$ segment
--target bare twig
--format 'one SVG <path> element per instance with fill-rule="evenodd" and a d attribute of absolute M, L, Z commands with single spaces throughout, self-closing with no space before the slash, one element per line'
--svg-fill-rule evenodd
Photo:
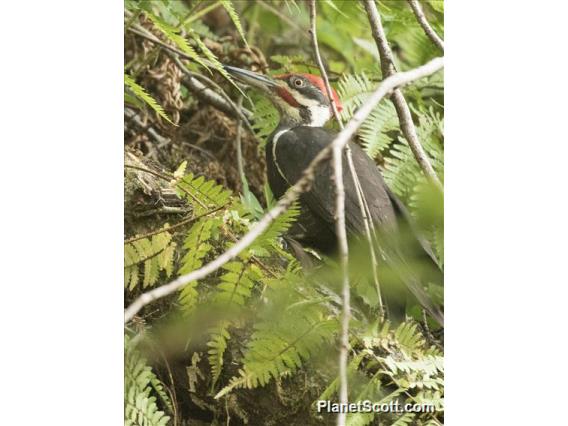
<path fill-rule="evenodd" d="M 125 108 L 124 113 L 127 117 L 131 120 L 139 127 L 145 131 L 149 135 L 158 143 L 158 147 L 166 146 L 169 142 L 169 139 L 162 136 L 152 127 L 144 123 L 140 116 L 133 110 L 129 108 Z"/>
<path fill-rule="evenodd" d="M 226 205 L 219 206 L 209 211 L 199 215 L 184 219 L 168 227 L 149 232 L 145 234 L 130 238 L 124 241 L 124 244 L 128 244 L 142 239 L 165 232 L 169 232 L 175 229 L 188 224 L 196 221 L 204 217 L 212 214 L 228 206 Z"/>
<path fill-rule="evenodd" d="M 316 0 L 310 0 L 309 6 L 310 12 L 310 30 L 312 46 L 314 50 L 315 57 L 323 80 L 325 84 L 326 90 L 334 116 L 339 124 L 340 128 L 343 129 L 343 124 L 338 111 L 329 81 L 320 53 L 317 39 L 316 18 Z"/>
<path fill-rule="evenodd" d="M 371 217 L 367 201 L 363 192 L 362 187 L 354 166 L 350 147 L 348 144 L 345 148 L 348 165 L 350 172 L 356 187 L 358 202 L 361 212 L 365 228 L 365 232 L 370 251 L 373 273 L 373 278 L 378 297 L 379 314 L 382 318 L 384 315 L 384 309 L 377 270 L 378 266 L 378 260 L 373 242 L 373 238 L 371 234 L 374 233 L 374 226 L 370 218 Z M 310 15 L 312 43 L 317 63 L 324 81 L 328 97 L 330 101 L 333 113 L 341 129 L 344 127 L 333 96 L 327 73 L 322 60 L 317 40 L 316 21 L 316 4 L 315 0 L 310 0 Z"/>
<path fill-rule="evenodd" d="M 345 220 L 345 192 L 343 178 L 343 167 L 342 160 L 344 147 L 334 147 L 333 152 L 333 166 L 336 191 L 336 206 L 335 229 L 338 241 L 339 256 L 342 279 L 342 309 L 339 363 L 339 404 L 348 404 L 348 382 L 347 371 L 349 336 L 349 323 L 351 314 L 350 301 L 350 289 L 348 269 L 348 247 Z M 309 4 L 311 28 L 310 30 L 312 43 L 317 63 L 324 82 L 333 113 L 341 129 L 344 128 L 339 114 L 325 68 L 320 54 L 317 40 L 316 17 L 316 0 L 311 0 Z M 338 415 L 337 422 L 339 426 L 345 425 L 346 413 L 342 411 Z M 351 172 L 355 179 L 357 174 L 353 168 Z M 361 202 L 360 206 L 364 209 Z"/>
<path fill-rule="evenodd" d="M 340 384 L 339 397 L 340 403 L 347 404 L 348 399 L 347 367 L 349 344 L 349 323 L 351 314 L 350 301 L 350 288 L 348 270 L 348 250 L 347 237 L 345 223 L 345 192 L 344 188 L 342 159 L 343 155 L 343 147 L 336 146 L 333 150 L 333 165 L 336 190 L 336 221 L 335 226 L 338 243 L 342 280 L 342 307 L 341 330 L 340 352 L 339 359 L 339 370 Z M 345 425 L 346 413 L 341 411 L 338 416 L 337 424 L 341 426 Z"/>
<path fill-rule="evenodd" d="M 304 30 L 292 19 L 277 9 L 262 0 L 258 0 L 257 3 L 258 4 L 275 15 L 281 19 L 293 28 L 298 31 L 298 32 L 302 37 L 306 37 Z"/>
<path fill-rule="evenodd" d="M 432 166 L 429 159 L 418 138 L 409 107 L 400 89 L 395 89 L 391 98 L 397 112 L 402 131 L 416 159 L 424 173 L 432 183 L 442 191 L 443 187 Z M 377 8 L 374 0 L 363 0 L 371 27 L 373 36 L 378 48 L 381 61 L 381 66 L 383 77 L 387 78 L 397 72 L 394 65 L 392 52 L 388 44 Z"/>
<path fill-rule="evenodd" d="M 253 115 L 248 111 L 245 112 L 243 108 L 239 108 L 219 85 L 209 78 L 205 76 L 198 73 L 194 73 L 186 68 L 179 58 L 172 54 L 172 58 L 181 71 L 189 77 L 203 81 L 211 87 L 215 88 L 218 92 L 218 93 L 230 108 L 232 112 L 230 115 L 234 116 L 241 119 L 244 123 L 248 130 L 254 135 L 254 133 L 246 115 L 251 116 Z"/>
<path fill-rule="evenodd" d="M 190 72 L 179 60 L 180 57 L 194 62 L 196 60 L 184 52 L 162 41 L 142 27 L 136 26 L 127 29 L 141 37 L 156 44 L 165 49 L 176 64 L 188 77 L 185 81 L 187 86 L 193 91 L 201 95 L 202 99 L 228 114 L 234 116 L 239 116 L 244 115 L 248 123 L 248 117 L 253 115 L 247 110 L 237 110 L 236 106 L 224 92 L 221 87 L 210 79 L 197 73 Z M 209 85 L 214 87 L 222 94 L 219 95 L 195 79 L 200 79 L 204 81 Z M 213 65 L 206 60 L 202 60 L 206 63 L 213 67 Z"/>
<path fill-rule="evenodd" d="M 163 174 L 156 172 L 152 170 L 137 166 L 128 164 L 125 164 L 124 167 L 133 169 L 148 173 L 155 176 L 165 180 L 170 181 L 175 178 L 173 175 Z M 180 190 L 186 194 L 196 202 L 202 207 L 207 209 L 207 206 L 193 194 L 182 187 L 179 187 Z"/>
<path fill-rule="evenodd" d="M 179 58 L 195 61 L 196 60 L 184 52 L 164 42 L 142 27 L 137 25 L 127 29 L 135 34 L 164 48 L 177 65 L 188 77 L 184 82 L 188 88 L 195 92 L 204 100 L 222 111 L 232 116 L 241 117 L 248 129 L 252 132 L 252 128 L 247 119 L 253 115 L 249 111 L 243 108 L 238 109 L 234 103 L 219 85 L 203 75 L 189 71 L 181 62 Z M 197 79 L 204 81 L 210 86 L 214 87 L 219 91 L 220 95 L 200 83 Z M 214 68 L 214 64 L 202 58 L 203 62 Z"/>
<path fill-rule="evenodd" d="M 292 203 L 304 192 L 309 189 L 314 178 L 314 173 L 317 167 L 328 158 L 331 152 L 336 146 L 338 150 L 345 146 L 363 122 L 382 99 L 396 88 L 434 73 L 443 67 L 443 58 L 436 58 L 424 65 L 409 71 L 397 73 L 385 79 L 353 116 L 344 129 L 339 133 L 331 144 L 326 147 L 315 157 L 299 179 L 267 214 L 257 222 L 255 226 L 237 242 L 217 258 L 198 269 L 181 276 L 169 283 L 146 292 L 139 296 L 125 311 L 125 322 L 129 321 L 145 306 L 155 300 L 169 295 L 178 290 L 191 281 L 202 279 L 235 257 L 254 242 L 269 226 L 272 221 L 287 210 Z"/>
<path fill-rule="evenodd" d="M 148 31 L 144 28 L 138 25 L 134 25 L 131 27 L 127 28 L 127 30 L 170 51 L 171 52 L 176 54 L 185 59 L 195 62 L 195 58 L 161 40 Z M 213 65 L 211 62 L 205 59 L 202 59 L 203 62 L 208 65 Z"/>
<path fill-rule="evenodd" d="M 357 192 L 357 199 L 365 227 L 365 233 L 370 252 L 373 272 L 373 280 L 377 293 L 380 317 L 384 317 L 384 309 L 378 274 L 378 262 L 372 235 L 374 228 L 367 201 L 353 162 L 353 157 L 350 147 L 346 144 L 345 149 L 347 160 L 347 164 Z M 317 63 L 324 82 L 333 113 L 341 129 L 343 129 L 343 124 L 336 105 L 327 74 L 321 56 L 317 39 L 316 20 L 316 0 L 310 0 L 310 16 L 312 43 Z M 342 339 L 340 351 L 340 402 L 347 402 L 347 354 L 348 349 L 349 319 L 350 308 L 348 298 L 344 310 L 342 322 Z M 347 265 L 347 252 L 343 253 L 343 245 L 347 248 L 347 240 L 344 244 L 340 244 L 341 263 L 344 280 L 343 284 L 349 286 L 347 279 L 347 266 L 343 270 L 343 257 Z M 344 203 L 337 199 L 337 209 L 341 208 L 342 218 L 344 222 Z M 345 413 L 340 413 L 337 419 L 338 424 L 345 424 Z M 344 304 L 345 302 L 345 295 L 349 296 L 349 287 L 343 288 Z M 338 214 L 337 228 L 341 226 Z M 340 191 L 338 186 L 337 192 L 339 198 Z M 338 237 L 341 233 L 336 229 Z M 336 173 L 335 180 L 339 178 Z"/>
<path fill-rule="evenodd" d="M 436 33 L 427 20 L 420 4 L 419 0 L 407 0 L 415 15 L 419 23 L 428 37 L 430 38 L 432 42 L 438 46 L 444 52 L 444 43 L 440 36 Z"/>

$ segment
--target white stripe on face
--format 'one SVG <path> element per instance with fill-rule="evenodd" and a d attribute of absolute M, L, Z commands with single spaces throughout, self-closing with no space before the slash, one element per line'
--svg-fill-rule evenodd
<path fill-rule="evenodd" d="M 308 108 L 310 112 L 310 123 L 305 125 L 313 127 L 323 127 L 327 121 L 331 118 L 331 110 L 330 106 L 326 106 L 321 104 L 318 100 L 309 98 L 305 96 L 301 93 L 296 90 L 293 90 L 293 95 L 299 104 Z"/>

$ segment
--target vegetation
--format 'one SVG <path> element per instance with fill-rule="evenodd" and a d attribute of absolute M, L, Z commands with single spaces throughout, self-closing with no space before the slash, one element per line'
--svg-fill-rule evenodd
<path fill-rule="evenodd" d="M 308 33 L 309 17 L 306 3 L 292 0 L 256 1 L 125 1 L 125 219 L 124 278 L 126 306 L 148 289 L 156 288 L 198 268 L 220 255 L 244 235 L 275 202 L 265 178 L 264 143 L 278 121 L 278 111 L 258 93 L 242 93 L 220 64 L 229 64 L 269 74 L 304 72 L 318 74 Z M 300 213 L 297 204 L 280 217 L 240 255 L 206 278 L 186 284 L 177 294 L 160 299 L 144 307 L 125 328 L 125 425 L 273 424 L 308 425 L 335 424 L 335 413 L 316 412 L 317 399 L 337 400 L 340 285 L 334 260 L 320 257 L 311 269 L 297 259 L 284 235 Z M 361 279 L 353 279 L 354 313 L 350 328 L 349 401 L 424 403 L 436 407 L 433 413 L 350 413 L 347 418 L 348 425 L 438 425 L 443 423 L 443 331 L 427 321 L 417 306 L 408 308 L 407 321 L 396 323 L 373 316 L 377 301 Z M 383 79 L 366 12 L 358 1 L 323 0 L 317 2 L 318 42 L 331 79 L 343 104 L 342 119 L 347 121 Z M 429 185 L 403 136 L 393 104 L 385 98 L 358 130 L 358 142 L 380 167 L 390 187 L 409 208 L 443 265 L 443 197 Z M 443 75 L 438 73 L 404 88 L 419 138 L 438 176 L 443 180 Z M 399 70 L 413 69 L 442 53 L 425 34 L 406 1 L 378 1 L 379 11 Z M 432 0 L 421 3 L 434 30 L 443 37 L 443 1 Z M 231 99 L 251 121 L 251 130 L 236 113 L 218 108 L 219 101 L 228 106 Z M 353 278 L 363 257 L 355 252 L 350 262 Z M 442 298 L 439 288 L 433 285 L 430 293 L 437 301 Z"/>

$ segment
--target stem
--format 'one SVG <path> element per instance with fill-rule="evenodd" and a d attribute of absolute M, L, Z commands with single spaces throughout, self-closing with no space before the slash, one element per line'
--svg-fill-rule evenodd
<path fill-rule="evenodd" d="M 391 99 L 396 109 L 402 131 L 418 163 L 426 176 L 439 190 L 443 192 L 443 186 L 436 174 L 427 155 L 418 138 L 409 107 L 400 89 L 396 88 L 394 91 Z M 371 27 L 373 36 L 377 45 L 381 62 L 382 75 L 386 78 L 395 74 L 396 70 L 394 64 L 392 51 L 388 43 L 375 2 L 374 0 L 363 0 Z"/>

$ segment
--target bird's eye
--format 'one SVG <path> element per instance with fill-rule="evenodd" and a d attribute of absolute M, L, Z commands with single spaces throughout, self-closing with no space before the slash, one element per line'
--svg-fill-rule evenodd
<path fill-rule="evenodd" d="M 299 87 L 303 87 L 304 85 L 304 81 L 300 79 L 294 79 L 293 82 L 294 86 Z"/>

